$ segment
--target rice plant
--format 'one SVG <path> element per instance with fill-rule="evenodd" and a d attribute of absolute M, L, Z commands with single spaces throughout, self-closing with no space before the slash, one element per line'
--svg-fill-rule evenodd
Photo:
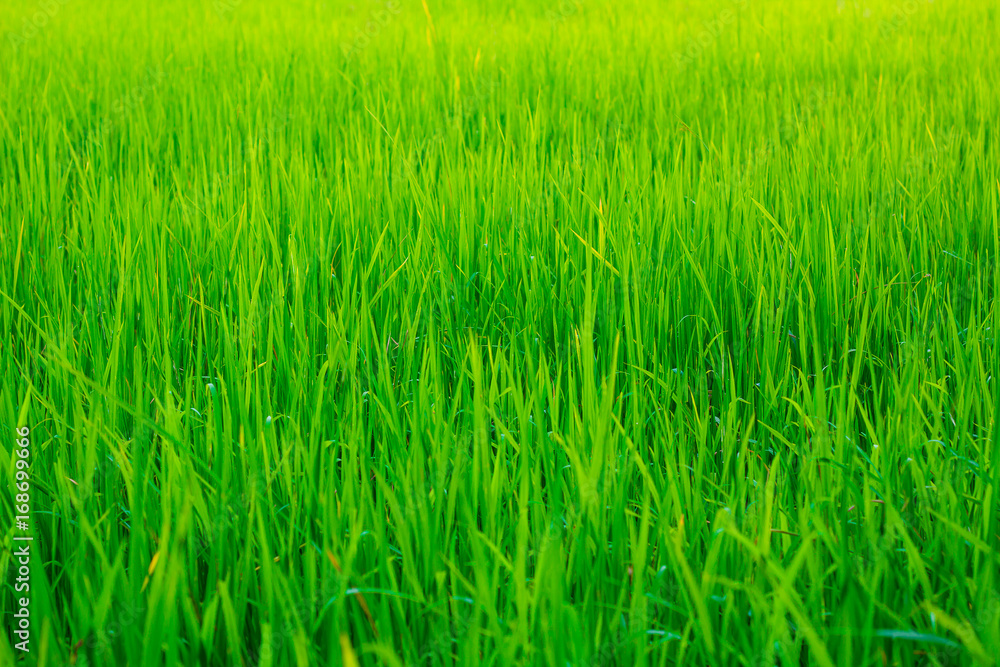
<path fill-rule="evenodd" d="M 985 0 L 793 0 L 466 2 L 451 0 L 166 0 L 156 3 L 34 0 L 0 6 L 0 466 L 2 666 L 567 665 L 909 666 L 995 664 L 1000 653 L 1000 531 L 997 352 L 1000 227 L 1000 6 Z"/>

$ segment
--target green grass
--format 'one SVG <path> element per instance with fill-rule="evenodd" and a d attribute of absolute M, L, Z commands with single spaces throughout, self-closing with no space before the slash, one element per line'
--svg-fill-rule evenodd
<path fill-rule="evenodd" d="M 397 0 L 397 4 L 240 0 L 134 3 L 61 1 L 0 6 L 0 449 L 4 628 L 14 628 L 14 428 L 31 428 L 32 665 L 744 665 L 988 665 L 1000 654 L 1000 461 L 996 441 L 1000 178 L 998 8 L 995 2 L 784 1 L 511 3 Z M 26 658 L 0 632 L 0 665 Z"/>

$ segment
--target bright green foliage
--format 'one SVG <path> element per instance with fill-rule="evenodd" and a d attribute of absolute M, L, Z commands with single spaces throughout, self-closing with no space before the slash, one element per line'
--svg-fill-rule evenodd
<path fill-rule="evenodd" d="M 138 2 L 31 1 L 0 6 L 0 449 L 4 628 L 13 612 L 13 428 L 32 428 L 33 665 L 256 665 L 942 665 L 993 664 L 1000 651 L 1000 461 L 996 441 L 1000 175 L 1000 8 L 992 1 L 779 0 L 514 2 L 237 0 Z M 0 633 L 0 665 L 23 657 Z"/>

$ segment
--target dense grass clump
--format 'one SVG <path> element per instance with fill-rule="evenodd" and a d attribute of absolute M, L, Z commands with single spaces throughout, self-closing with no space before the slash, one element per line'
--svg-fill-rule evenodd
<path fill-rule="evenodd" d="M 1000 655 L 1000 455 L 995 445 L 1000 219 L 1000 19 L 996 2 L 808 2 L 793 0 L 487 2 L 188 0 L 142 3 L 56 1 L 0 6 L 0 462 L 3 523 L 0 664 L 180 666 L 433 665 L 989 665 Z M 29 656 L 14 648 L 14 431 L 31 428 L 32 646 Z"/>

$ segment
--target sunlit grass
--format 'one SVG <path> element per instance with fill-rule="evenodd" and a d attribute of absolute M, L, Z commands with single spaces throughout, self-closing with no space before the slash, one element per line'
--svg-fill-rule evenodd
<path fill-rule="evenodd" d="M 993 665 L 1000 652 L 1000 520 L 996 412 L 1000 76 L 994 2 L 915 2 L 511 3 L 223 1 L 153 3 L 65 2 L 0 8 L 0 274 L 1 466 L 12 471 L 13 427 L 33 429 L 33 655 L 39 665 L 641 665 Z M 0 485 L 5 529 L 12 524 L 13 486 Z M 11 570 L 11 526 L 0 551 L 0 570 Z M 22 657 L 0 634 L 0 665 Z M 16 594 L 6 577 L 0 599 L 10 615 Z M 48 17 L 33 33 L 24 26 L 40 10 Z"/>

